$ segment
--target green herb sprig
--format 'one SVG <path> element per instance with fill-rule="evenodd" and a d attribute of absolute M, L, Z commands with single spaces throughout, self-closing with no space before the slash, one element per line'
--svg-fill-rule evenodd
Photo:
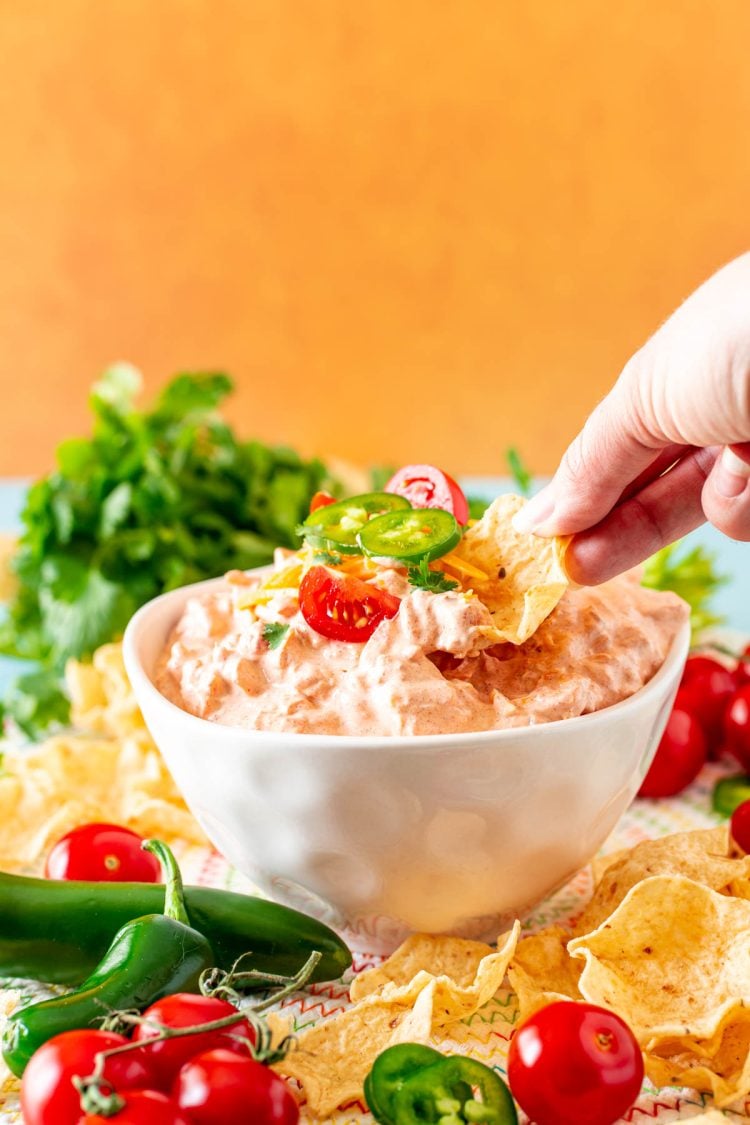
<path fill-rule="evenodd" d="M 661 549 L 646 562 L 642 583 L 649 588 L 674 591 L 691 606 L 691 627 L 694 640 L 708 627 L 720 624 L 724 621 L 723 617 L 712 612 L 709 607 L 711 599 L 716 591 L 728 581 L 728 576 L 717 572 L 715 556 L 700 545 L 686 551 L 683 540 Z"/>
<path fill-rule="evenodd" d="M 278 648 L 282 643 L 290 628 L 289 624 L 277 623 L 266 623 L 263 627 L 262 634 L 268 645 L 269 649 L 274 650 Z"/>
<path fill-rule="evenodd" d="M 430 570 L 427 559 L 423 558 L 418 564 L 407 568 L 407 577 L 410 584 L 415 587 L 425 589 L 433 593 L 448 592 L 457 588 L 459 584 L 454 580 L 448 578 L 443 572 Z"/>

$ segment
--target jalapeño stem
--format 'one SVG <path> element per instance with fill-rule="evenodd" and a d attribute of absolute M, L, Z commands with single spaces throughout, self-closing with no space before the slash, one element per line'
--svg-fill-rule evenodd
<path fill-rule="evenodd" d="M 183 883 L 180 870 L 174 855 L 171 850 L 164 842 L 157 839 L 149 839 L 142 842 L 142 848 L 156 856 L 160 863 L 165 880 L 165 888 L 164 915 L 187 926 L 191 924 L 185 907 Z"/>

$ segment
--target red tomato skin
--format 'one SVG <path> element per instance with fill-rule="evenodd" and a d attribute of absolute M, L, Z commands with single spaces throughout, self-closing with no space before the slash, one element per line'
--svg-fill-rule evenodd
<path fill-rule="evenodd" d="M 335 497 L 326 491 L 317 491 L 313 496 L 310 503 L 310 513 L 336 502 Z"/>
<path fill-rule="evenodd" d="M 458 483 L 445 472 L 433 466 L 424 464 L 406 465 L 393 475 L 385 486 L 384 491 L 391 492 L 404 496 L 415 508 L 441 508 L 452 513 L 459 524 L 466 524 L 469 517 L 468 501 Z"/>
<path fill-rule="evenodd" d="M 182 1066 L 195 1056 L 216 1048 L 223 1048 L 249 1057 L 247 1047 L 233 1036 L 243 1036 L 255 1043 L 255 1031 L 246 1021 L 239 1019 L 237 1023 L 224 1029 L 168 1040 L 145 1046 L 143 1053 L 153 1077 L 154 1087 L 169 1092 Z M 170 995 L 155 1003 L 143 1013 L 143 1018 L 171 1028 L 185 1027 L 220 1019 L 236 1013 L 236 1008 L 226 1000 L 189 993 L 179 993 Z M 157 1028 L 143 1023 L 137 1026 L 132 1040 L 146 1043 L 159 1032 Z"/>
<path fill-rule="evenodd" d="M 299 1110 L 295 1099 L 283 1080 L 267 1067 L 251 1058 L 244 1058 L 234 1052 L 218 1049 L 198 1055 L 183 1067 L 176 1078 L 172 1095 L 193 1125 L 224 1125 L 224 1123 L 246 1121 L 258 1125 L 298 1125 Z"/>
<path fill-rule="evenodd" d="M 176 1103 L 161 1092 L 146 1089 L 129 1092 L 122 1095 L 126 1105 L 113 1116 L 105 1117 L 98 1114 L 86 1114 L 79 1119 L 79 1125 L 191 1125 L 189 1118 L 182 1113 Z"/>
<path fill-rule="evenodd" d="M 725 666 L 721 662 L 714 658 L 705 654 L 689 655 L 686 661 L 681 680 L 681 684 L 687 684 L 696 674 L 720 670 L 725 670 Z"/>
<path fill-rule="evenodd" d="M 724 718 L 724 732 L 727 746 L 747 772 L 750 772 L 750 682 L 736 691 L 728 704 Z"/>
<path fill-rule="evenodd" d="M 750 854 L 750 800 L 741 803 L 732 814 L 730 822 L 730 835 L 739 848 L 747 854 Z"/>
<path fill-rule="evenodd" d="M 706 737 L 699 722 L 691 713 L 675 708 L 671 714 L 651 765 L 641 785 L 638 797 L 656 798 L 676 795 L 693 781 L 706 761 L 707 753 Z"/>
<path fill-rule="evenodd" d="M 508 1080 L 513 1096 L 535 1125 L 613 1125 L 632 1105 L 640 1092 L 644 1071 L 642 1055 L 631 1029 L 616 1014 L 591 1004 L 560 1000 L 537 1012 L 518 1028 L 511 1039 L 508 1060 Z"/>
<path fill-rule="evenodd" d="M 703 666 L 697 667 L 684 678 L 679 690 L 679 707 L 691 712 L 702 726 L 710 747 L 719 743 L 721 737 L 723 716 L 727 705 L 736 688 L 734 676 L 728 669 L 712 661 L 717 667 L 711 668 Z M 693 661 L 711 659 L 694 657 Z"/>
<path fill-rule="evenodd" d="M 23 1075 L 20 1100 L 25 1125 L 77 1125 L 81 1118 L 80 1097 L 71 1080 L 74 1075 L 85 1077 L 93 1072 L 95 1056 L 98 1052 L 123 1045 L 129 1041 L 124 1036 L 97 1030 L 73 1030 L 52 1038 L 34 1053 Z M 131 1051 L 108 1059 L 105 1065 L 103 1075 L 119 1092 L 151 1085 L 151 1074 L 140 1051 Z"/>
<path fill-rule="evenodd" d="M 740 658 L 735 669 L 734 674 L 735 682 L 737 687 L 742 687 L 750 683 L 750 644 L 745 649 Z"/>
<path fill-rule="evenodd" d="M 141 848 L 143 838 L 129 829 L 115 824 L 91 823 L 71 830 L 54 844 L 47 857 L 44 875 L 50 879 L 118 882 L 125 881 L 156 883 L 161 880 L 161 869 L 158 859 Z"/>
<path fill-rule="evenodd" d="M 377 587 L 352 576 L 337 574 L 320 565 L 309 569 L 302 579 L 299 589 L 299 601 L 302 614 L 308 624 L 316 632 L 331 639 L 355 643 L 365 643 L 383 619 L 395 617 L 400 605 L 400 599 Z M 363 625 L 355 623 L 364 619 Z"/>

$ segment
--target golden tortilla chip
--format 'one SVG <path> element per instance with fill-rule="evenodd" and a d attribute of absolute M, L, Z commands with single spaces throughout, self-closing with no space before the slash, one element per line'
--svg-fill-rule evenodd
<path fill-rule="evenodd" d="M 519 1020 L 523 1022 L 538 1009 L 558 1000 L 581 999 L 578 983 L 582 969 L 581 964 L 572 958 L 566 948 L 571 936 L 570 932 L 560 925 L 553 925 L 523 939 L 517 946 L 508 970 L 510 984 L 518 999 L 519 1007 Z"/>
<path fill-rule="evenodd" d="M 355 977 L 350 989 L 350 999 L 355 1002 L 379 989 L 385 984 L 392 983 L 401 985 L 409 983 L 422 969 L 434 976 L 446 975 L 461 987 L 471 985 L 474 981 L 478 967 L 483 958 L 493 953 L 492 948 L 486 943 L 438 935 L 414 934 L 405 940 L 399 948 L 378 967 L 364 971 Z"/>
<path fill-rule="evenodd" d="M 362 1098 L 364 1081 L 376 1057 L 389 1046 L 398 1042 L 427 1042 L 431 1036 L 434 993 L 434 981 L 430 981 L 418 994 L 413 1005 L 395 997 L 387 1000 L 377 994 L 369 996 L 353 1007 L 300 1033 L 295 1044 L 285 1058 L 271 1067 L 278 1073 L 296 1079 L 302 1084 L 310 1111 L 322 1117 L 328 1117 L 339 1105 Z"/>
<path fill-rule="evenodd" d="M 632 887 L 648 877 L 656 875 L 682 875 L 716 891 L 750 898 L 750 856 L 735 858 L 729 855 L 728 831 L 725 825 L 716 828 L 673 834 L 659 839 L 643 841 L 606 866 L 592 898 L 574 927 L 575 935 L 586 934 L 598 928 L 620 904 Z"/>
<path fill-rule="evenodd" d="M 561 599 L 569 584 L 563 565 L 563 559 L 568 540 L 553 538 L 541 538 L 531 534 L 519 533 L 512 526 L 512 518 L 526 504 L 523 498 L 510 494 L 496 498 L 478 522 L 467 531 L 454 553 L 455 557 L 477 568 L 486 575 L 486 579 L 472 578 L 472 588 L 492 614 L 494 629 L 488 635 L 488 643 L 508 642 L 519 645 L 531 637 Z"/>
<path fill-rule="evenodd" d="M 727 1032 L 735 1016 L 750 999 L 750 902 L 724 895 L 681 875 L 648 877 L 632 888 L 611 916 L 596 931 L 571 941 L 567 947 L 572 957 L 585 961 L 578 986 L 584 999 L 615 1010 L 625 1019 L 642 1045 L 651 1051 L 660 1040 L 689 1037 L 708 1040 L 722 1028 Z"/>
<path fill-rule="evenodd" d="M 517 921 L 512 930 L 499 939 L 497 952 L 481 943 L 423 935 L 408 939 L 392 957 L 388 973 L 377 978 L 377 970 L 368 971 L 369 985 L 375 985 L 351 1008 L 301 1033 L 289 1056 L 274 1066 L 278 1073 L 297 1079 L 303 1086 L 311 1111 L 325 1117 L 345 1102 L 362 1098 L 364 1080 L 378 1054 L 392 1043 L 406 1041 L 427 1042 L 431 1035 L 481 1009 L 500 987 L 517 942 L 520 926 Z M 421 967 L 425 950 L 433 943 L 438 955 L 434 967 L 453 967 L 460 978 L 456 980 L 443 971 L 439 977 Z M 479 947 L 471 952 L 474 969 L 469 969 L 465 946 Z M 407 966 L 415 975 L 406 980 Z M 450 950 L 450 942 L 457 946 L 455 953 Z"/>

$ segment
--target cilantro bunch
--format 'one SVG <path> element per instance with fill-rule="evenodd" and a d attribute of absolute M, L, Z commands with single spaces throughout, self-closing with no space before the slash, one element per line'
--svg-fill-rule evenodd
<path fill-rule="evenodd" d="M 142 385 L 139 373 L 128 365 L 116 365 L 93 387 L 90 402 L 94 420 L 92 436 L 64 441 L 57 450 L 57 470 L 31 486 L 22 515 L 23 531 L 13 563 L 19 588 L 0 627 L 0 653 L 40 661 L 43 668 L 18 680 L 7 696 L 6 709 L 32 737 L 51 720 L 64 721 L 65 709 L 59 692 L 51 686 L 69 657 L 87 657 L 101 644 L 119 637 L 132 613 L 146 601 L 164 591 L 236 568 L 244 569 L 270 562 L 275 545 L 297 548 L 296 525 L 306 516 L 312 494 L 320 489 L 336 490 L 321 461 L 304 461 L 292 450 L 239 439 L 216 411 L 234 385 L 225 374 L 181 374 L 171 380 L 148 411 L 137 411 L 134 400 Z"/>

